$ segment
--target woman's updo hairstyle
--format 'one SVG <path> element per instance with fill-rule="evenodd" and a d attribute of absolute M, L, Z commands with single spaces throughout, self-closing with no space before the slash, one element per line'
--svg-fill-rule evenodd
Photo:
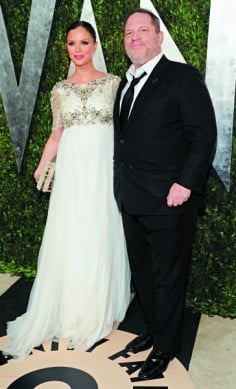
<path fill-rule="evenodd" d="M 68 26 L 68 27 L 66 31 L 66 38 L 69 32 L 69 31 L 75 29 L 79 27 L 82 27 L 88 31 L 92 37 L 95 43 L 96 41 L 96 33 L 92 25 L 89 23 L 85 21 L 76 21 L 72 23 Z"/>

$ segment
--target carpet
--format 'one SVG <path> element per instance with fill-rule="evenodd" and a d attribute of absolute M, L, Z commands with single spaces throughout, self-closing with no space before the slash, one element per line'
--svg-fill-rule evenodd
<path fill-rule="evenodd" d="M 166 372 L 157 379 L 148 381 L 140 381 L 137 373 L 142 363 L 148 355 L 149 350 L 137 354 L 129 353 L 125 350 L 125 345 L 139 333 L 143 331 L 145 327 L 144 319 L 136 296 L 132 301 L 123 322 L 106 338 L 101 341 L 88 351 L 84 352 L 80 350 L 68 350 L 66 341 L 44 343 L 41 347 L 34 349 L 31 355 L 21 361 L 8 358 L 0 351 L 0 389 L 30 389 L 39 385 L 48 389 L 72 388 L 77 389 L 81 387 L 85 389 L 134 389 L 151 388 L 174 389 L 194 389 L 187 371 L 189 365 L 200 318 L 199 314 L 188 308 L 185 309 L 182 350 L 171 362 Z M 6 333 L 6 322 L 25 312 L 32 285 L 32 281 L 21 278 L 0 297 L 0 350 L 4 350 L 4 345 L 7 340 Z"/>

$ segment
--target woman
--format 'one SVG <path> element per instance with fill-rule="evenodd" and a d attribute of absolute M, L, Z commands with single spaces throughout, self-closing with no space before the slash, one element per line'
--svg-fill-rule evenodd
<path fill-rule="evenodd" d="M 37 181 L 46 162 L 56 159 L 56 174 L 50 201 L 47 221 L 39 254 L 37 274 L 31 293 L 26 313 L 8 324 L 7 333 L 9 337 L 8 352 L 13 355 L 22 357 L 30 353 L 33 348 L 50 339 L 69 339 L 69 347 L 87 350 L 98 341 L 109 334 L 115 321 L 122 321 L 129 303 L 130 291 L 130 275 L 121 218 L 113 196 L 113 136 L 112 115 L 114 98 L 119 81 L 117 76 L 100 72 L 94 67 L 92 58 L 97 46 L 95 30 L 88 22 L 77 21 L 67 28 L 66 41 L 68 53 L 75 66 L 75 72 L 71 77 L 57 83 L 52 90 L 51 99 L 53 118 L 52 132 L 46 144 L 39 164 L 34 175 Z"/>

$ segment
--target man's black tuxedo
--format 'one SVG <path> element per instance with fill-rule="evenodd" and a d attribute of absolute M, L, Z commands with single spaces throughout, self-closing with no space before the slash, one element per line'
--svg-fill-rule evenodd
<path fill-rule="evenodd" d="M 189 65 L 173 62 L 163 56 L 144 85 L 135 102 L 128 121 L 126 129 L 121 129 L 119 121 L 120 96 L 127 79 L 122 79 L 118 91 L 114 109 L 115 141 L 114 166 L 114 178 L 115 196 L 118 202 L 122 202 L 125 208 L 132 214 L 163 214 L 177 212 L 184 212 L 195 204 L 197 196 L 201 193 L 206 173 L 212 158 L 216 132 L 215 116 L 210 98 L 202 77 L 197 70 Z M 170 187 L 175 181 L 193 191 L 191 199 L 181 207 L 167 208 L 166 199 Z"/>
<path fill-rule="evenodd" d="M 216 125 L 214 111 L 208 91 L 199 72 L 191 66 L 170 61 L 163 55 L 143 86 L 135 101 L 125 128 L 121 128 L 119 118 L 121 92 L 127 80 L 122 80 L 118 90 L 114 108 L 115 147 L 114 154 L 114 188 L 115 196 L 122 213 L 128 252 L 133 279 L 147 323 L 147 330 L 153 337 L 154 347 L 174 355 L 180 350 L 185 292 L 195 226 L 197 204 L 214 151 L 216 135 Z M 175 182 L 191 190 L 190 199 L 182 205 L 167 207 L 167 196 L 170 188 Z"/>

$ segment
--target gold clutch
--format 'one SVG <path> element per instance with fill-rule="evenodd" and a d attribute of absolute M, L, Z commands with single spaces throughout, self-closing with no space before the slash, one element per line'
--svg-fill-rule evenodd
<path fill-rule="evenodd" d="M 50 161 L 45 164 L 44 168 L 43 168 L 36 186 L 38 190 L 41 190 L 42 192 L 46 192 L 51 190 L 54 178 L 55 171 L 55 167 L 56 163 Z"/>

